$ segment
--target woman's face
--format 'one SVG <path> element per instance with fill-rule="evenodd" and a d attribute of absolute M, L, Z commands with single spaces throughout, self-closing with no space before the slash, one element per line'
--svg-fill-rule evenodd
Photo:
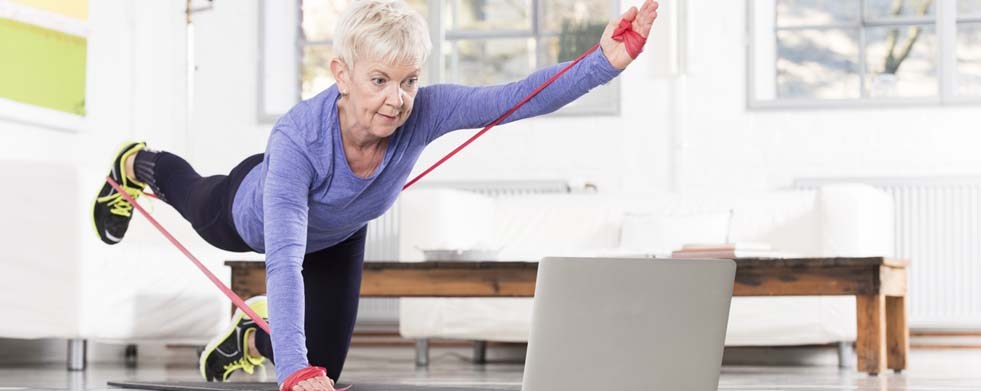
<path fill-rule="evenodd" d="M 420 67 L 414 64 L 391 64 L 370 60 L 361 60 L 352 68 L 346 66 L 342 61 L 335 59 L 331 65 L 340 92 L 344 94 L 345 115 L 352 120 L 352 125 L 359 129 L 365 129 L 373 136 L 381 138 L 390 136 L 399 127 L 404 124 L 411 113 L 418 86 Z"/>

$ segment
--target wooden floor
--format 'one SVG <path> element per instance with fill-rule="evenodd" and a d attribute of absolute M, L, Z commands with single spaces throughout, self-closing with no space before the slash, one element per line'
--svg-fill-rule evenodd
<path fill-rule="evenodd" d="M 954 390 L 981 390 L 981 350 L 973 349 L 925 350 L 916 348 L 910 354 L 910 369 L 902 374 L 889 374 L 872 377 L 858 373 L 853 369 L 838 369 L 835 365 L 779 367 L 724 366 L 720 380 L 720 390 L 846 390 L 850 391 L 883 390 L 935 391 Z M 520 363 L 496 362 L 483 365 L 472 365 L 469 361 L 469 350 L 457 348 L 433 348 L 430 368 L 417 370 L 413 364 L 413 352 L 411 348 L 382 348 L 354 347 L 351 352 L 342 380 L 346 383 L 384 383 L 466 385 L 520 385 L 523 367 Z M 183 359 L 178 362 L 141 363 L 136 369 L 126 369 L 119 365 L 93 364 L 84 372 L 67 373 L 62 365 L 0 366 L 0 391 L 25 390 L 63 390 L 74 391 L 111 389 L 105 385 L 107 380 L 144 380 L 192 381 L 198 379 L 196 361 Z M 271 381 L 273 377 L 270 369 L 265 379 L 258 375 L 235 377 L 241 381 Z M 603 379 L 594 379 L 583 385 L 585 390 L 603 384 Z"/>

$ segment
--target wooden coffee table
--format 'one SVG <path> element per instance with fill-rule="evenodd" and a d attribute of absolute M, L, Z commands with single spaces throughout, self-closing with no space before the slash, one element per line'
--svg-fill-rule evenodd
<path fill-rule="evenodd" d="M 752 258 L 736 259 L 737 267 L 733 296 L 785 296 L 818 295 L 855 296 L 857 305 L 857 334 L 856 347 L 858 370 L 874 375 L 889 369 L 899 372 L 907 367 L 909 340 L 906 311 L 907 261 L 878 257 L 861 258 L 810 258 L 776 259 Z M 538 262 L 414 262 L 368 261 L 364 267 L 361 294 L 365 297 L 533 297 Z M 231 289 L 244 298 L 265 293 L 265 269 L 262 261 L 225 261 L 232 270 Z"/>

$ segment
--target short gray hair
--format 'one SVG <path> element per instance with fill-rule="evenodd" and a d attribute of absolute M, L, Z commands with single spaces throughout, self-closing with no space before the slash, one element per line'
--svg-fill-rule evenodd
<path fill-rule="evenodd" d="M 421 66 L 425 63 L 432 46 L 426 20 L 417 12 L 402 0 L 356 0 L 345 12 L 336 28 L 333 45 L 335 54 L 351 68 L 359 60 L 369 58 L 391 64 L 402 64 L 413 63 Z"/>

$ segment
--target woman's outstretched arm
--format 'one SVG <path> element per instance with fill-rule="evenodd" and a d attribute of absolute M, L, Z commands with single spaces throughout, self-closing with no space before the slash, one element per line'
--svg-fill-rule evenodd
<path fill-rule="evenodd" d="M 522 80 L 497 86 L 476 87 L 448 84 L 435 85 L 420 89 L 416 107 L 422 120 L 431 124 L 429 128 L 431 133 L 427 141 L 431 141 L 450 131 L 483 127 L 507 111 L 546 81 L 569 64 L 561 63 L 537 71 Z M 614 33 L 623 21 L 629 22 L 630 29 L 639 34 L 641 46 L 649 33 L 656 16 L 657 3 L 652 0 L 646 0 L 640 9 L 633 6 L 618 19 L 608 24 L 600 40 L 600 48 L 589 55 L 501 123 L 506 123 L 525 118 L 551 113 L 587 93 L 593 88 L 606 83 L 614 78 L 633 61 L 628 43 L 614 39 Z"/>

